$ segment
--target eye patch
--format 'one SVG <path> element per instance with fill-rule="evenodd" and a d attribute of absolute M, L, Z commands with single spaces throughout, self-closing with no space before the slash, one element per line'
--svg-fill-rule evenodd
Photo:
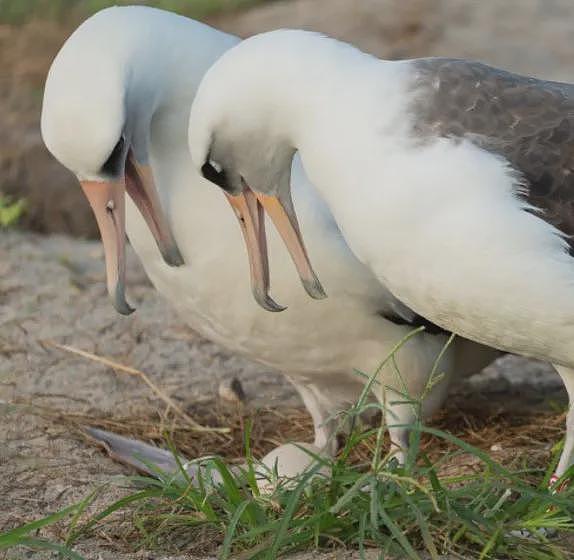
<path fill-rule="evenodd" d="M 208 158 L 202 166 L 201 168 L 201 172 L 204 178 L 220 187 L 221 188 L 226 191 L 230 191 L 231 190 L 230 186 L 228 182 L 227 175 L 225 171 L 220 165 L 215 162 L 213 162 Z"/>

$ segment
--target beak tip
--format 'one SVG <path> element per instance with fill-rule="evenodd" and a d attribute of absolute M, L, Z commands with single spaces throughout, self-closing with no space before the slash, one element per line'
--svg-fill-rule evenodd
<path fill-rule="evenodd" d="M 282 306 L 277 303 L 266 293 L 261 293 L 257 291 L 254 291 L 254 297 L 257 302 L 261 307 L 267 311 L 272 312 L 281 312 L 287 309 L 287 307 Z"/>
<path fill-rule="evenodd" d="M 127 301 L 125 297 L 125 293 L 124 288 L 122 283 L 118 283 L 116 287 L 114 295 L 112 299 L 112 303 L 117 312 L 122 315 L 127 316 L 131 314 L 135 311 L 135 308 L 131 307 Z"/>
<path fill-rule="evenodd" d="M 132 314 L 135 310 L 136 309 L 132 307 L 128 305 L 127 304 L 126 308 L 120 310 L 119 308 L 118 311 L 121 315 L 128 316 Z"/>
<path fill-rule="evenodd" d="M 184 266 L 185 262 L 178 247 L 174 246 L 167 250 L 163 251 L 162 255 L 164 260 L 166 264 L 172 267 L 177 267 Z"/>
<path fill-rule="evenodd" d="M 120 304 L 119 302 L 114 302 L 114 307 L 119 314 L 126 316 L 131 315 L 135 310 L 135 308 L 131 307 L 128 303 L 124 301 L 124 302 Z"/>
<path fill-rule="evenodd" d="M 308 295 L 314 299 L 319 300 L 327 298 L 327 294 L 319 281 L 316 277 L 310 280 L 303 280 L 303 284 L 304 288 Z"/>

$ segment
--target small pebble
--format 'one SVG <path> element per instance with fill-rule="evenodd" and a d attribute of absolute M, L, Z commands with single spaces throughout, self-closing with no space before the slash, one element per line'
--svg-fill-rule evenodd
<path fill-rule="evenodd" d="M 218 390 L 219 397 L 229 402 L 242 403 L 246 401 L 246 396 L 241 383 L 238 378 L 234 377 L 233 378 L 224 380 L 220 382 Z"/>

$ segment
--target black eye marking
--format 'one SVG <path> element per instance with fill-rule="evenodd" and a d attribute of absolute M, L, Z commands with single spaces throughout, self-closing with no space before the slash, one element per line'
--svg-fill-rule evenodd
<path fill-rule="evenodd" d="M 108 158 L 102 166 L 101 169 L 101 174 L 106 176 L 115 177 L 119 176 L 122 170 L 123 164 L 122 158 L 124 153 L 124 139 L 122 135 L 117 143 Z"/>
<path fill-rule="evenodd" d="M 213 161 L 209 157 L 201 167 L 201 172 L 204 178 L 211 182 L 215 184 L 224 190 L 228 192 L 232 190 L 229 184 L 227 177 L 226 171 L 220 165 Z"/>

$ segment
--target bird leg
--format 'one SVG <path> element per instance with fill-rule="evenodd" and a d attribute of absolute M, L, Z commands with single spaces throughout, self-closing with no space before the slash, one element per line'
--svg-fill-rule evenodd
<path fill-rule="evenodd" d="M 313 422 L 314 432 L 314 445 L 318 448 L 323 450 L 331 456 L 334 456 L 338 450 L 338 444 L 336 436 L 338 425 L 336 414 L 341 411 L 337 404 L 324 393 L 316 384 L 308 383 L 296 377 L 286 376 L 298 392 L 307 410 L 311 416 Z"/>
<path fill-rule="evenodd" d="M 340 374 L 335 377 L 331 375 L 318 375 L 308 379 L 302 376 L 290 374 L 286 376 L 299 393 L 313 421 L 315 436 L 314 445 L 330 456 L 334 456 L 339 449 L 340 443 L 336 436 L 349 434 L 354 425 L 355 419 L 344 414 L 359 398 L 364 386 L 362 380 L 357 376 Z M 360 424 L 373 425 L 373 415 L 377 415 L 378 411 L 371 409 L 360 415 Z"/>
<path fill-rule="evenodd" d="M 384 392 L 384 418 L 391 443 L 391 452 L 393 457 L 398 461 L 400 465 L 404 465 L 409 445 L 409 426 L 413 425 L 417 417 L 417 410 L 413 404 L 404 402 L 404 397 L 391 389 L 387 388 Z"/>
<path fill-rule="evenodd" d="M 555 472 L 550 479 L 549 483 L 549 487 L 558 491 L 564 488 L 568 483 L 568 481 L 564 481 L 559 488 L 555 488 L 556 483 L 574 463 L 574 369 L 568 368 L 563 366 L 553 365 L 562 379 L 568 394 L 569 400 L 569 408 L 566 420 L 566 434 L 564 446 L 558 465 Z"/>

